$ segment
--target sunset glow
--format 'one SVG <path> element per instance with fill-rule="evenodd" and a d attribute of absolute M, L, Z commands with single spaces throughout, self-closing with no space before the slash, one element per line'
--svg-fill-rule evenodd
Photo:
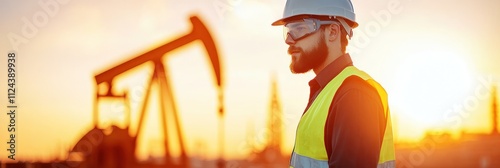
<path fill-rule="evenodd" d="M 48 14 L 47 23 L 37 25 L 33 20 L 38 12 L 48 13 L 35 1 L 3 1 L 1 6 L 0 55 L 14 50 L 18 55 L 18 159 L 31 161 L 36 160 L 66 159 L 66 152 L 92 127 L 96 85 L 94 76 L 155 47 L 174 40 L 190 32 L 192 27 L 189 16 L 199 16 L 211 33 L 221 58 L 225 112 L 223 120 L 225 133 L 225 144 L 224 157 L 230 159 L 246 158 L 256 148 L 263 148 L 267 141 L 267 122 L 272 76 L 276 76 L 283 112 L 283 153 L 287 154 L 292 150 L 297 124 L 306 105 L 309 92 L 308 81 L 314 77 L 313 73 L 294 75 L 289 70 L 290 57 L 286 52 L 288 47 L 282 39 L 282 27 L 271 27 L 271 22 L 281 17 L 285 1 L 243 0 L 191 0 L 179 2 L 157 0 L 135 1 L 80 1 L 74 0 L 66 4 L 58 3 L 58 10 L 53 16 Z M 434 1 L 380 0 L 367 2 L 359 0 L 352 0 L 355 8 L 360 25 L 355 31 L 348 50 L 356 66 L 372 75 L 388 92 L 396 139 L 401 142 L 421 140 L 427 131 L 450 132 L 457 138 L 462 131 L 475 132 L 487 132 L 491 130 L 490 121 L 491 88 L 498 85 L 496 80 L 500 74 L 500 56 L 497 44 L 500 44 L 500 11 L 496 9 L 500 5 L 500 1 Z M 196 41 L 164 55 L 161 61 L 166 65 L 179 115 L 184 141 L 188 155 L 211 159 L 219 158 L 218 133 L 218 90 L 203 43 Z M 130 135 L 136 135 L 140 113 L 146 93 L 146 87 L 153 73 L 153 62 L 147 62 L 118 76 L 113 81 L 113 92 L 130 94 Z M 159 87 L 153 86 L 142 132 L 138 139 L 137 157 L 142 160 L 163 155 L 163 138 L 160 116 Z M 126 127 L 126 111 L 125 102 L 118 100 L 107 100 L 98 105 L 100 121 L 98 125 L 103 128 L 115 124 L 122 128 Z M 13 43 L 9 33 L 25 38 L 25 42 Z M 33 24 L 37 30 L 27 34 L 26 24 Z M 0 126 L 9 125 L 4 114 L 0 119 Z M 6 105 L 7 96 L 1 95 L 0 100 L 3 109 Z M 384 11 L 389 12 L 384 21 L 378 17 Z M 179 155 L 179 146 L 173 146 L 173 155 Z M 392 1 L 397 1 L 399 5 L 391 12 Z M 1 82 L 8 78 L 5 71 L 0 76 Z M 0 161 L 10 161 L 0 152 Z M 1 135 L 7 135 L 7 130 L 1 127 Z M 2 59 L 0 69 L 6 69 L 6 65 Z M 173 135 L 169 135 L 172 143 L 177 143 Z"/>

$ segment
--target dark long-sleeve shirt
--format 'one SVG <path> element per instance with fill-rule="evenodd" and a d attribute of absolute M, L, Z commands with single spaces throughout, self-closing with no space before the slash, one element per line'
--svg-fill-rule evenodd
<path fill-rule="evenodd" d="M 376 89 L 359 77 L 355 76 L 351 76 L 346 79 L 338 89 L 330 106 L 328 117 L 325 126 L 324 141 L 328 156 L 328 162 L 330 166 L 339 168 L 352 167 L 360 168 L 367 167 L 376 167 L 378 162 L 379 155 L 385 127 L 385 117 L 381 100 Z M 309 82 L 310 90 L 309 102 L 306 111 L 317 96 L 325 86 L 347 66 L 354 65 L 348 53 L 339 57 L 326 67 L 313 79 Z"/>

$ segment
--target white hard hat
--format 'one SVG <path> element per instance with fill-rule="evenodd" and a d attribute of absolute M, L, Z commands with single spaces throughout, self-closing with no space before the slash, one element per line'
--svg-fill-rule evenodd
<path fill-rule="evenodd" d="M 353 6 L 350 0 L 287 0 L 284 11 L 283 18 L 279 19 L 271 24 L 274 26 L 284 25 L 288 19 L 297 16 L 326 16 L 333 17 L 338 20 L 342 24 L 349 36 L 352 36 L 352 28 L 357 28 L 358 24 L 355 20 L 355 15 L 354 11 Z M 344 21 L 347 20 L 348 22 Z"/>

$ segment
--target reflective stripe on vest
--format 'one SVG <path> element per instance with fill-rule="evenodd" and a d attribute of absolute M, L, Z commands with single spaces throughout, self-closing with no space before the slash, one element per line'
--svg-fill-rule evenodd
<path fill-rule="evenodd" d="M 355 75 L 363 79 L 377 90 L 383 104 L 385 117 L 387 118 L 386 122 L 386 126 L 380 152 L 378 166 L 376 167 L 385 168 L 395 167 L 395 159 L 390 112 L 389 108 L 388 108 L 387 95 L 384 89 L 366 73 L 352 66 L 348 66 L 327 84 L 318 95 L 312 103 L 309 108 L 300 120 L 297 128 L 294 151 L 293 151 L 291 159 L 290 166 L 298 168 L 306 167 L 328 167 L 328 158 L 326 148 L 324 144 L 324 129 L 330 106 L 336 92 L 345 79 L 351 76 Z"/>

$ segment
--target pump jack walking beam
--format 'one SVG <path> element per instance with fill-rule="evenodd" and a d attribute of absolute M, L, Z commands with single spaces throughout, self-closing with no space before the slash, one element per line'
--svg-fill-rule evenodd
<path fill-rule="evenodd" d="M 195 16 L 190 18 L 192 25 L 192 31 L 186 35 L 152 50 L 138 56 L 117 66 L 99 74 L 95 76 L 95 80 L 98 85 L 104 82 L 110 84 L 114 78 L 114 77 L 142 64 L 149 61 L 161 59 L 164 54 L 197 40 L 201 40 L 205 47 L 211 62 L 216 78 L 217 85 L 220 87 L 222 86 L 221 76 L 221 72 L 219 59 L 219 55 L 217 51 L 216 45 L 208 30 L 204 24 Z M 107 94 L 111 94 L 109 89 Z"/>

